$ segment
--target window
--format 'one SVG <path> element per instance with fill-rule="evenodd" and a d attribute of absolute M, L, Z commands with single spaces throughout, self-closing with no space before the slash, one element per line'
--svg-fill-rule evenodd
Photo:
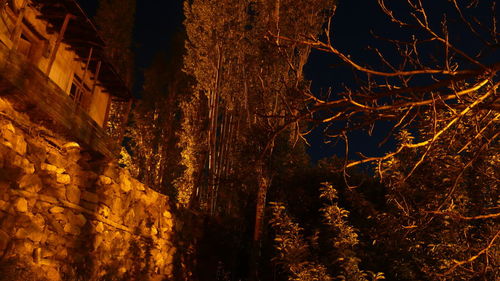
<path fill-rule="evenodd" d="M 73 78 L 72 84 L 71 86 L 69 96 L 74 100 L 76 104 L 80 106 L 86 110 L 88 109 L 88 105 L 90 101 L 91 92 L 91 88 L 85 83 L 81 80 L 83 79 L 76 74 L 75 74 Z"/>
<path fill-rule="evenodd" d="M 29 58 L 31 57 L 32 49 L 33 45 L 23 32 L 18 42 L 17 51 L 21 54 Z"/>
<path fill-rule="evenodd" d="M 36 31 L 32 25 L 27 22 L 24 22 L 20 32 L 19 36 L 15 42 L 15 50 L 20 54 L 24 56 L 34 64 L 37 64 L 39 60 L 45 52 L 47 48 L 46 40 Z"/>

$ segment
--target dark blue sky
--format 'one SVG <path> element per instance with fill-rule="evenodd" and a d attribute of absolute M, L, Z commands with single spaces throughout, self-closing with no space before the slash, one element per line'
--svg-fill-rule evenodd
<path fill-rule="evenodd" d="M 408 38 L 411 33 L 391 23 L 378 7 L 376 0 L 340 0 L 336 14 L 333 20 L 333 43 L 335 47 L 363 65 L 380 65 L 373 52 L 368 49 L 369 44 L 386 50 L 386 54 L 389 59 L 396 59 L 395 52 L 388 51 L 388 43 L 374 40 L 371 32 L 390 38 Z M 135 35 L 136 74 L 136 86 L 134 90 L 136 94 L 140 91 L 143 79 L 142 70 L 151 64 L 152 60 L 156 53 L 169 51 L 173 35 L 182 29 L 183 14 L 182 10 L 183 0 L 137 0 L 137 9 Z M 332 55 L 313 51 L 305 70 L 306 77 L 313 82 L 313 92 L 318 93 L 332 87 L 334 92 L 341 92 L 345 85 L 356 88 L 351 70 Z M 350 153 L 359 152 L 368 155 L 380 155 L 394 147 L 394 142 L 389 142 L 379 149 L 378 143 L 384 138 L 388 128 L 388 124 L 379 124 L 374 131 L 375 135 L 371 137 L 361 131 L 351 134 Z M 336 154 L 342 157 L 344 149 L 344 143 L 335 146 L 323 144 L 322 130 L 318 130 L 308 138 L 312 145 L 308 150 L 314 161 L 326 156 Z M 446 8 L 447 0 L 424 0 L 424 4 L 431 16 L 434 16 L 434 27 L 439 30 L 440 19 L 446 14 L 454 12 Z M 79 0 L 82 6 L 92 16 L 95 12 L 97 0 Z M 386 1 L 397 12 L 402 12 L 405 8 L 404 1 Z M 455 22 L 450 22 L 452 32 L 461 36 L 461 26 Z M 462 37 L 463 48 L 468 49 L 471 41 Z"/>
<path fill-rule="evenodd" d="M 136 28 L 134 34 L 136 46 L 135 45 L 136 64 L 138 73 L 137 77 L 136 90 L 140 90 L 140 86 L 142 83 L 142 70 L 150 65 L 155 55 L 159 52 L 164 52 L 168 53 L 171 45 L 171 41 L 174 35 L 182 29 L 182 22 L 184 18 L 182 7 L 183 0 L 137 0 Z"/>
<path fill-rule="evenodd" d="M 182 29 L 183 14 L 182 9 L 182 0 L 157 1 L 153 0 L 137 0 L 137 8 L 135 34 L 135 50 L 137 71 L 134 91 L 137 96 L 143 82 L 142 70 L 150 65 L 155 54 L 162 51 L 168 52 L 172 37 L 177 32 Z M 337 11 L 337 15 L 334 20 L 336 41 L 338 48 L 365 59 L 367 42 L 370 38 L 369 29 L 381 24 L 384 20 L 380 13 L 375 13 L 376 6 L 374 1 L 359 0 L 341 1 Z M 347 81 L 352 81 L 351 72 L 347 67 L 340 67 L 332 68 L 332 66 L 339 63 L 332 55 L 313 52 L 309 63 L 306 67 L 307 78 L 313 81 L 313 91 L 318 92 L 329 87 L 340 88 Z M 317 131 L 309 140 L 312 145 L 308 150 L 314 161 L 333 154 L 342 155 L 344 147 L 343 143 L 335 147 L 324 144 L 321 131 Z M 357 134 L 351 147 L 352 151 L 361 151 L 365 153 L 372 153 L 377 150 L 376 141 L 367 139 L 361 134 Z M 97 0 L 80 0 L 81 5 L 88 13 L 92 17 L 95 13 L 97 5 Z"/>
<path fill-rule="evenodd" d="M 384 34 L 388 32 L 387 20 L 381 12 L 375 1 L 357 0 L 344 0 L 339 2 L 332 24 L 332 41 L 335 47 L 357 61 L 361 61 L 369 63 L 375 63 L 375 58 L 367 46 L 374 42 L 371 31 Z M 314 93 L 326 92 L 330 86 L 333 92 L 342 92 L 345 86 L 356 88 L 352 70 L 333 55 L 317 51 L 313 51 L 305 70 L 306 78 L 312 81 L 312 89 Z M 379 149 L 378 143 L 385 138 L 388 126 L 382 123 L 370 138 L 365 132 L 357 132 L 350 135 L 350 157 L 356 158 L 355 152 L 361 152 L 366 155 L 380 155 L 395 145 L 392 141 Z M 313 161 L 332 155 L 343 157 L 345 149 L 345 143 L 341 141 L 327 144 L 321 127 L 312 133 L 308 139 L 312 146 L 307 149 Z"/>
<path fill-rule="evenodd" d="M 411 41 L 411 36 L 415 35 L 420 38 L 430 38 L 429 34 L 414 28 L 402 28 L 391 22 L 378 5 L 376 0 L 340 0 L 337 10 L 332 22 L 332 44 L 339 50 L 361 65 L 374 67 L 380 70 L 391 71 L 384 67 L 373 51 L 368 48 L 370 46 L 378 48 L 383 52 L 386 59 L 397 65 L 401 62 L 401 58 L 393 47 L 392 43 L 374 38 L 372 33 L 385 38 L 398 39 L 405 41 Z M 431 28 L 442 35 L 442 20 L 446 19 L 451 42 L 460 49 L 472 56 L 477 56 L 484 47 L 479 39 L 472 34 L 460 19 L 452 4 L 445 0 L 422 0 Z M 354 89 L 358 88 L 352 75 L 353 71 L 333 55 L 314 51 L 305 70 L 307 79 L 312 80 L 315 94 L 332 86 L 334 93 L 342 92 L 345 84 Z M 388 141 L 383 147 L 378 147 L 379 142 L 383 140 L 388 132 L 390 127 L 388 123 L 378 123 L 372 137 L 363 132 L 357 132 L 350 134 L 350 157 L 356 157 L 355 153 L 360 152 L 369 156 L 382 155 L 394 148 L 395 144 L 394 140 Z M 312 145 L 308 150 L 314 161 L 325 156 L 334 154 L 342 156 L 345 146 L 342 141 L 336 147 L 324 144 L 322 130 L 318 130 L 309 137 Z M 419 47 L 419 57 L 429 66 L 442 64 L 444 48 L 441 44 L 434 42 Z M 470 9 L 463 9 L 465 16 L 470 19 L 474 17 L 482 24 L 487 25 L 491 24 L 491 1 L 479 1 L 476 8 L 473 4 Z M 409 8 L 405 1 L 393 1 L 387 0 L 386 4 L 398 18 L 409 18 Z M 483 52 L 480 61 L 490 64 L 497 62 L 500 56 L 498 48 L 496 52 Z M 487 30 L 474 25 L 483 38 L 491 38 Z M 459 60 L 461 67 L 476 67 L 465 61 Z M 423 82 L 415 79 L 415 84 Z M 457 1 L 462 5 L 465 1 Z M 428 80 L 422 84 L 429 84 Z"/>
<path fill-rule="evenodd" d="M 136 21 L 136 25 L 134 33 L 135 48 L 136 64 L 136 80 L 134 90 L 136 96 L 139 94 L 143 80 L 142 74 L 142 70 L 150 65 L 155 54 L 159 52 L 166 52 L 168 53 L 173 35 L 182 29 L 183 13 L 183 0 L 137 0 Z M 78 0 L 82 7 L 87 12 L 90 17 L 94 16 L 97 6 L 97 0 Z"/>

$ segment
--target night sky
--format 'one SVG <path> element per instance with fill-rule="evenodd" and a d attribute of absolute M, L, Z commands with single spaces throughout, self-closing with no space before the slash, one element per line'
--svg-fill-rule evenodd
<path fill-rule="evenodd" d="M 392 23 L 382 11 L 375 0 L 341 0 L 332 21 L 332 44 L 339 50 L 363 66 L 373 66 L 377 69 L 382 69 L 380 61 L 373 51 L 368 46 L 376 47 L 382 51 L 387 60 L 394 62 L 400 61 L 400 57 L 394 49 L 392 43 L 379 39 L 375 39 L 373 35 L 388 38 L 410 41 L 411 35 L 415 34 L 423 39 L 429 36 L 413 29 L 399 27 L 397 24 Z M 313 92 L 317 94 L 322 90 L 332 87 L 334 93 L 344 92 L 344 86 L 356 88 L 351 69 L 332 55 L 313 51 L 305 71 L 308 80 L 312 80 Z M 458 18 L 456 11 L 448 1 L 440 1 L 431 0 L 422 2 L 429 17 L 429 23 L 434 30 L 441 32 L 441 21 L 446 17 L 450 38 L 454 45 L 469 54 L 476 55 L 481 45 L 478 39 L 471 34 Z M 377 145 L 384 140 L 390 128 L 390 123 L 378 123 L 373 131 L 373 137 L 363 132 L 354 132 L 349 135 L 350 140 L 349 157 L 354 159 L 358 158 L 357 151 L 369 156 L 380 156 L 395 148 L 395 140 L 391 139 L 381 147 Z M 314 160 L 327 156 L 334 155 L 343 156 L 345 146 L 342 142 L 335 146 L 324 144 L 322 130 L 317 130 L 310 138 L 311 146 L 308 151 Z M 487 24 L 491 23 L 491 1 L 481 1 L 477 3 L 481 9 L 474 10 L 470 9 L 466 11 L 469 18 L 475 17 L 479 22 Z M 438 57 L 438 61 L 443 61 L 439 57 L 443 49 L 440 45 L 434 44 L 420 46 L 421 59 L 429 65 L 435 64 L 434 58 Z M 405 1 L 386 1 L 387 6 L 392 9 L 397 16 L 408 15 L 409 9 Z M 481 61 L 491 64 L 498 62 L 500 51 L 497 47 L 495 52 L 481 54 Z M 485 31 L 480 31 L 485 39 L 490 35 Z"/>
<path fill-rule="evenodd" d="M 373 52 L 367 49 L 369 44 L 384 48 L 379 41 L 375 41 L 370 32 L 380 35 L 397 36 L 406 36 L 398 26 L 392 25 L 374 1 L 358 0 L 340 1 L 333 22 L 333 43 L 335 47 L 349 55 L 357 61 L 361 61 L 363 65 L 376 64 L 376 58 Z M 137 97 L 141 89 L 142 81 L 142 70 L 149 66 L 155 54 L 161 51 L 168 52 L 172 37 L 177 32 L 182 29 L 183 14 L 182 9 L 182 0 L 161 1 L 145 0 L 138 0 L 135 35 L 136 73 L 136 80 L 134 91 Z M 313 92 L 318 93 L 332 87 L 333 92 L 341 92 L 345 86 L 353 86 L 354 82 L 351 70 L 346 66 L 341 64 L 333 55 L 313 51 L 305 70 L 306 78 L 313 81 Z M 359 151 L 367 155 L 381 155 L 394 147 L 394 142 L 390 141 L 382 147 L 378 147 L 378 143 L 384 138 L 389 125 L 380 124 L 372 138 L 364 133 L 358 132 L 351 135 L 352 142 L 350 146 L 351 157 L 357 157 L 354 153 Z M 343 157 L 344 144 L 340 143 L 334 147 L 324 144 L 321 130 L 317 130 L 309 138 L 311 146 L 308 150 L 314 161 L 326 156 L 336 154 Z M 87 10 L 90 16 L 95 15 L 96 0 L 81 0 L 82 7 Z M 429 10 L 435 15 L 447 12 L 435 2 L 428 2 L 431 6 Z M 403 8 L 397 6 L 398 2 L 389 2 L 397 10 Z M 446 4 L 446 0 L 441 2 Z"/>
<path fill-rule="evenodd" d="M 136 62 L 136 73 L 134 91 L 136 96 L 139 96 L 143 81 L 142 70 L 150 65 L 155 54 L 161 51 L 168 52 L 173 35 L 183 28 L 182 23 L 183 19 L 182 0 L 163 1 L 143 0 L 137 0 L 136 28 L 134 33 Z M 341 50 L 345 50 L 351 55 L 365 59 L 367 54 L 366 45 L 371 39 L 370 30 L 385 25 L 385 19 L 382 14 L 373 12 L 377 7 L 374 1 L 340 1 L 333 23 L 335 27 L 334 36 L 336 44 Z M 342 66 L 338 67 L 338 61 L 331 55 L 314 52 L 305 70 L 307 79 L 313 80 L 313 91 L 317 93 L 327 88 L 342 89 L 344 84 L 352 81 L 351 70 Z M 308 149 L 313 161 L 335 154 L 343 157 L 344 144 L 340 143 L 334 147 L 323 143 L 321 130 L 318 130 L 308 138 L 311 145 Z M 360 151 L 366 154 L 373 154 L 380 150 L 377 145 L 384 136 L 380 134 L 374 138 L 368 139 L 365 134 L 357 133 L 352 137 L 351 152 Z M 81 6 L 86 10 L 90 17 L 94 16 L 97 5 L 97 0 L 80 0 Z M 388 144 L 385 149 L 390 148 L 392 144 Z M 360 10 L 360 5 L 364 7 Z"/>
<path fill-rule="evenodd" d="M 348 1 L 340 1 L 332 22 L 332 40 L 335 47 L 349 55 L 357 61 L 375 62 L 373 53 L 368 50 L 367 45 L 374 43 L 370 31 L 387 32 L 387 20 L 381 12 L 375 1 L 352 0 Z M 313 51 L 309 61 L 305 68 L 306 78 L 312 81 L 312 91 L 316 94 L 327 91 L 331 86 L 333 93 L 343 92 L 345 86 L 356 88 L 355 87 L 351 68 L 343 64 L 333 55 L 317 51 Z M 375 134 L 371 137 L 361 131 L 350 134 L 350 158 L 357 158 L 356 152 L 361 152 L 366 155 L 381 155 L 394 146 L 394 142 L 389 142 L 384 146 L 379 148 L 378 143 L 385 138 L 388 126 L 384 126 L 383 130 L 374 130 Z M 341 142 L 326 144 L 322 132 L 322 128 L 318 128 L 309 137 L 310 146 L 308 152 L 314 161 L 329 156 L 336 155 L 344 158 L 345 144 Z"/>
<path fill-rule="evenodd" d="M 159 52 L 168 52 L 173 35 L 182 29 L 183 13 L 183 0 L 177 0 L 159 1 L 155 0 L 137 0 L 136 21 L 136 25 L 134 33 L 134 51 L 136 58 L 136 73 L 134 91 L 135 96 L 139 96 L 143 81 L 142 70 L 150 65 L 155 54 Z M 94 17 L 97 6 L 97 0 L 78 0 L 82 7 L 90 17 Z"/>

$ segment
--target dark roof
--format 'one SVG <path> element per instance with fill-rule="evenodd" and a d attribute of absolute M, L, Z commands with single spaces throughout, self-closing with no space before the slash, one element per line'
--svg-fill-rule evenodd
<path fill-rule="evenodd" d="M 67 13 L 73 16 L 68 25 L 64 35 L 63 42 L 69 45 L 73 51 L 75 51 L 79 57 L 85 60 L 88 58 L 91 48 L 93 48 L 93 59 L 90 65 L 90 70 L 95 71 L 98 61 L 102 61 L 99 76 L 99 83 L 112 95 L 123 98 L 128 98 L 132 97 L 130 89 L 118 73 L 106 54 L 105 48 L 106 46 L 105 40 L 100 36 L 96 27 L 83 10 L 75 0 L 32 0 L 33 4 L 38 8 L 42 15 L 39 17 L 49 23 L 48 32 L 58 33 L 62 26 Z"/>

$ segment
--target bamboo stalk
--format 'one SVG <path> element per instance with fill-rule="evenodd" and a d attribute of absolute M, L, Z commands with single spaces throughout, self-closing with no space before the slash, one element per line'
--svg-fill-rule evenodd
<path fill-rule="evenodd" d="M 211 198 L 213 204 L 213 199 L 215 195 L 215 176 L 214 171 L 216 163 L 216 155 L 217 133 L 219 108 L 220 92 L 219 90 L 221 77 L 222 58 L 223 56 L 221 46 L 218 47 L 219 55 L 217 66 L 215 89 L 214 112 L 213 119 L 212 136 L 213 134 L 212 142 L 210 145 L 212 150 L 213 156 L 211 160 L 212 171 L 209 170 L 209 179 L 212 191 Z M 214 207 L 212 203 L 211 210 L 212 214 L 213 214 Z"/>

